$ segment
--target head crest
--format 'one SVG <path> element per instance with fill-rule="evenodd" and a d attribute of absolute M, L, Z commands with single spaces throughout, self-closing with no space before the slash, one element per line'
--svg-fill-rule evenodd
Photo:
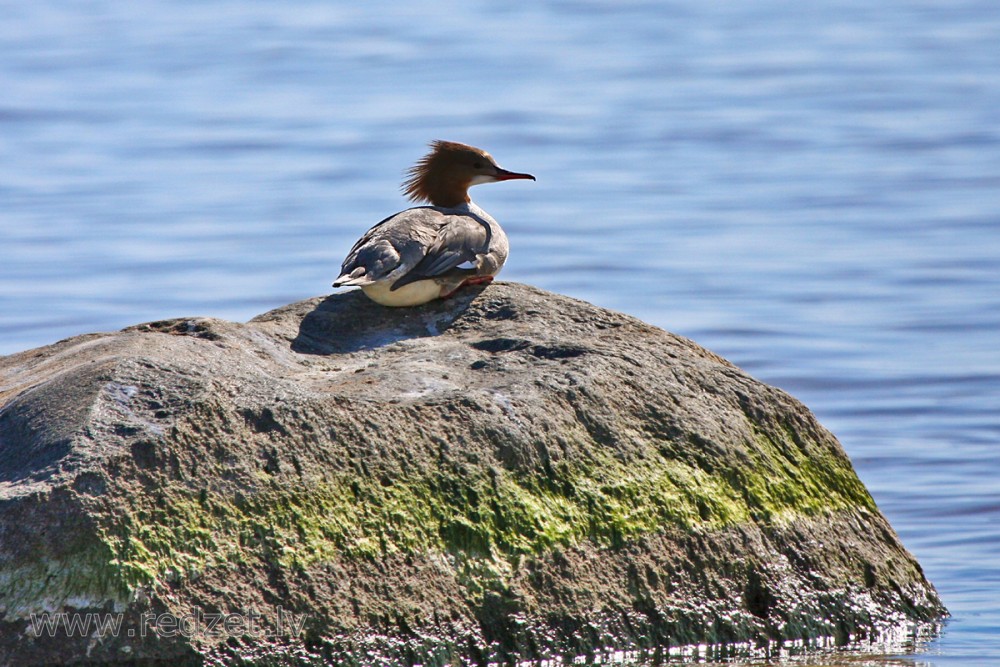
<path fill-rule="evenodd" d="M 475 154 L 493 162 L 489 155 L 479 149 L 462 143 L 438 140 L 429 143 L 431 150 L 406 172 L 407 177 L 402 186 L 402 190 L 412 202 L 429 202 L 441 205 L 452 206 L 468 200 L 466 191 L 469 184 L 449 180 L 445 168 L 459 155 Z"/>

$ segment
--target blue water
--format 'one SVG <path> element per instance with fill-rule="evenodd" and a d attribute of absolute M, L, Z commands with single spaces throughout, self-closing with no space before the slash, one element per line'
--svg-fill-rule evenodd
<path fill-rule="evenodd" d="M 841 439 L 860 475 L 954 613 L 942 637 L 907 662 L 944 666 L 1000 664 L 1000 7 L 995 1 L 629 2 L 596 1 L 352 3 L 126 2 L 10 2 L 0 5 L 0 355 L 81 333 L 174 316 L 208 315 L 241 320 L 291 301 L 326 293 L 347 248 L 365 228 L 403 206 L 397 183 L 429 139 L 446 138 L 485 147 L 508 169 L 531 171 L 539 181 L 481 186 L 472 193 L 509 231 L 513 253 L 502 275 L 630 313 L 695 340 L 805 401 Z"/>

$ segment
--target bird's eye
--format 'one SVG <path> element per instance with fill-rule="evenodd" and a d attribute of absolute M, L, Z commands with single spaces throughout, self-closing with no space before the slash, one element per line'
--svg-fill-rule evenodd
<path fill-rule="evenodd" d="M 473 165 L 475 169 L 481 169 L 483 168 L 483 164 L 481 162 L 477 161 Z"/>

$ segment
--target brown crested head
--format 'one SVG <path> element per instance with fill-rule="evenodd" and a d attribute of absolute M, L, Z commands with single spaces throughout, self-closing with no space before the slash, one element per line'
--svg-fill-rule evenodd
<path fill-rule="evenodd" d="M 466 144 L 437 140 L 430 143 L 431 151 L 408 170 L 402 189 L 409 199 L 416 202 L 428 202 L 435 206 L 452 207 L 469 202 L 468 188 L 477 184 L 516 179 L 534 179 L 532 175 L 507 171 L 499 166 L 489 153 Z"/>

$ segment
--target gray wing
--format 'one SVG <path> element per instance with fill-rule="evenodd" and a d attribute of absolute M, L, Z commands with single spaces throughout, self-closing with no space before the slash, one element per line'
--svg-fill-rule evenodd
<path fill-rule="evenodd" d="M 449 274 L 475 275 L 480 255 L 486 254 L 489 250 L 492 234 L 489 225 L 475 217 L 466 215 L 450 215 L 447 222 L 439 231 L 436 238 L 423 257 L 415 266 L 393 284 L 391 290 L 395 290 L 407 284 L 428 278 L 443 277 Z M 470 268 L 460 268 L 464 264 L 471 264 Z"/>
<path fill-rule="evenodd" d="M 342 265 L 341 276 L 334 282 L 334 286 L 351 285 L 365 285 L 389 278 L 394 279 L 393 290 L 418 280 L 439 276 L 455 271 L 465 271 L 457 267 L 467 262 L 475 262 L 478 255 L 488 251 L 491 234 L 487 224 L 472 216 L 434 207 L 415 207 L 387 218 L 369 230 L 353 247 Z"/>

